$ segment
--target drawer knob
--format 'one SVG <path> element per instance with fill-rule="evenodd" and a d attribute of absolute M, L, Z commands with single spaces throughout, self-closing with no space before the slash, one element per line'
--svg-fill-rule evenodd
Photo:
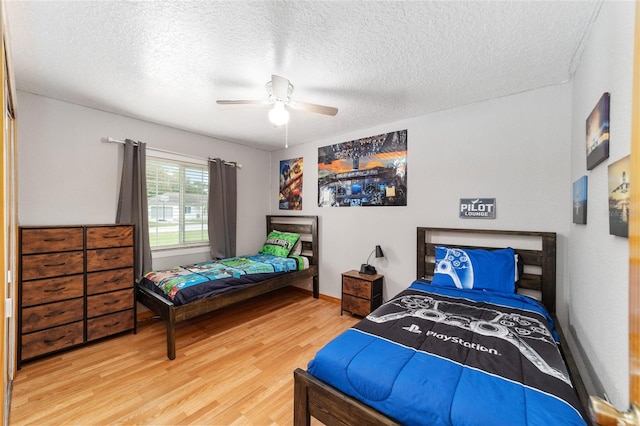
<path fill-rule="evenodd" d="M 66 264 L 66 262 L 62 262 L 60 263 L 48 264 L 44 264 L 45 267 L 62 266 Z"/>
<path fill-rule="evenodd" d="M 120 302 L 118 301 L 120 300 L 112 300 L 110 301 L 104 302 L 104 305 L 112 305 Z"/>
<path fill-rule="evenodd" d="M 106 235 L 104 236 L 103 237 L 103 238 L 108 239 L 114 238 L 118 238 L 118 235 Z"/>
<path fill-rule="evenodd" d="M 59 311 L 54 311 L 49 313 L 43 316 L 48 317 L 53 317 L 61 315 L 65 313 L 67 311 L 63 310 L 57 310 Z"/>
<path fill-rule="evenodd" d="M 117 325 L 120 324 L 120 321 L 116 321 L 116 322 L 110 324 L 106 324 L 102 326 L 105 328 L 109 328 Z"/>
<path fill-rule="evenodd" d="M 114 260 L 119 259 L 120 256 L 113 256 L 109 257 L 105 257 L 105 260 Z"/>
<path fill-rule="evenodd" d="M 65 287 L 67 286 L 62 286 L 64 287 L 53 288 L 49 288 L 44 290 L 44 292 L 48 293 L 49 292 L 54 292 L 61 291 L 67 288 Z"/>
<path fill-rule="evenodd" d="M 67 239 L 65 238 L 47 238 L 43 240 L 46 242 L 55 242 L 64 241 Z"/>

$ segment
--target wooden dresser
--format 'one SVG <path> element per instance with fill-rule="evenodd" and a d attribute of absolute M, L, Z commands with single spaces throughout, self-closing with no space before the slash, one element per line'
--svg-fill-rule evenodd
<path fill-rule="evenodd" d="M 133 262 L 133 225 L 81 225 L 75 226 L 19 227 L 19 259 L 20 267 L 18 296 L 19 300 L 18 325 L 19 329 L 18 350 L 18 362 L 25 361 L 121 332 L 135 330 L 135 307 Z"/>

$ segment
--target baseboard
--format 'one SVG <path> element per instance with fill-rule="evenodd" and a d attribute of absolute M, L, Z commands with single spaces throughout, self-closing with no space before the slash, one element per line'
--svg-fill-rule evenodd
<path fill-rule="evenodd" d="M 570 343 L 576 348 L 580 357 L 576 357 L 578 365 L 586 370 L 586 377 L 583 377 L 583 381 L 585 382 L 585 386 L 590 395 L 594 395 L 606 400 L 608 400 L 608 397 L 604 388 L 595 371 L 595 370 L 590 362 L 586 352 L 577 336 L 577 333 L 573 325 L 569 324 Z"/>
<path fill-rule="evenodd" d="M 319 299 L 325 300 L 333 303 L 340 304 L 341 304 L 341 299 L 322 294 L 319 294 Z M 289 287 L 297 291 L 302 292 L 309 295 L 312 295 L 312 291 L 304 288 L 293 286 Z"/>

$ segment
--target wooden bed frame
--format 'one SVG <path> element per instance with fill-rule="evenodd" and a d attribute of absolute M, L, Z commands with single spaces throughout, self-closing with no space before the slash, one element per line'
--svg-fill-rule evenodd
<path fill-rule="evenodd" d="M 464 248 L 486 248 L 512 247 L 523 260 L 526 269 L 517 287 L 541 294 L 541 300 L 554 319 L 555 325 L 560 338 L 560 347 L 582 407 L 582 414 L 586 422 L 590 422 L 588 414 L 588 394 L 555 315 L 556 285 L 556 234 L 549 232 L 531 232 L 417 227 L 417 280 L 432 279 L 435 262 L 435 245 Z M 309 425 L 311 416 L 328 425 L 363 424 L 397 425 L 396 421 L 321 381 L 302 369 L 295 369 L 294 374 L 294 426 Z"/>
<path fill-rule="evenodd" d="M 267 215 L 266 220 L 266 235 L 273 230 L 285 232 L 292 232 L 301 234 L 302 248 L 302 254 L 309 258 L 309 269 L 287 273 L 246 287 L 228 291 L 223 293 L 182 305 L 176 306 L 169 300 L 140 285 L 137 286 L 137 301 L 146 306 L 166 323 L 167 343 L 167 357 L 171 360 L 176 358 L 175 339 L 175 324 L 222 308 L 236 303 L 289 285 L 299 280 L 311 278 L 313 287 L 313 298 L 319 298 L 319 273 L 318 262 L 319 258 L 318 239 L 318 216 L 283 216 Z"/>

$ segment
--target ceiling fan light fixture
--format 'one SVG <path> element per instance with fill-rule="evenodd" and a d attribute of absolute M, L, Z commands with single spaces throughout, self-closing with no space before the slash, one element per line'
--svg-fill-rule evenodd
<path fill-rule="evenodd" d="M 269 112 L 268 116 L 271 123 L 275 126 L 280 126 L 284 125 L 288 122 L 289 118 L 289 112 L 285 108 L 284 103 L 276 101 L 273 108 Z"/>

